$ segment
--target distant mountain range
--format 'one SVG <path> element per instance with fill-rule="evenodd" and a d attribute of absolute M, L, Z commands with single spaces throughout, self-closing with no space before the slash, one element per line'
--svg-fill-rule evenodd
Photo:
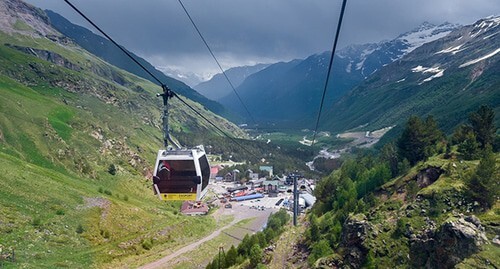
<path fill-rule="evenodd" d="M 339 101 L 327 108 L 322 127 L 331 130 L 345 130 L 361 126 L 365 129 L 372 130 L 382 127 L 401 123 L 411 115 L 434 115 L 445 130 L 449 131 L 455 126 L 466 119 L 467 115 L 482 104 L 487 104 L 494 108 L 496 114 L 500 115 L 500 35 L 500 17 L 491 17 L 477 21 L 472 25 L 457 28 L 446 36 L 425 44 L 413 50 L 406 55 L 382 68 L 366 79 L 362 84 L 351 91 Z"/>
<path fill-rule="evenodd" d="M 454 118 L 444 123 L 448 129 L 463 121 L 468 111 L 475 109 L 481 103 L 487 103 L 498 108 L 498 94 L 489 85 L 497 84 L 499 80 L 495 75 L 497 58 L 491 55 L 481 72 L 475 72 L 473 76 L 467 73 L 468 67 L 458 68 L 465 59 L 479 58 L 493 52 L 499 47 L 496 33 L 498 18 L 492 17 L 468 26 L 446 23 L 437 26 L 426 22 L 413 30 L 403 34 L 392 40 L 369 44 L 348 46 L 338 51 L 334 59 L 334 64 L 325 101 L 324 112 L 320 126 L 322 130 L 335 131 L 347 130 L 360 126 L 370 129 L 392 125 L 400 123 L 412 114 L 423 115 L 433 113 L 443 120 L 449 116 Z M 249 76 L 236 88 L 258 124 L 298 128 L 312 128 L 317 115 L 326 74 L 330 53 L 326 52 L 300 60 L 274 64 Z M 236 112 L 244 118 L 247 116 L 233 93 L 217 100 L 231 111 Z M 486 23 L 489 28 L 483 27 L 480 33 L 467 35 L 462 34 L 461 42 L 467 40 L 467 44 L 454 49 L 453 45 L 458 46 L 462 43 L 449 40 L 451 35 L 459 38 L 458 34 L 468 30 Z M 487 91 L 478 91 L 468 96 L 462 93 L 453 91 L 458 84 L 462 88 L 473 89 L 477 84 Z M 455 100 L 448 107 L 446 100 L 441 100 L 442 95 Z M 444 75 L 450 79 L 438 79 Z M 435 100 L 440 100 L 440 107 Z"/>
<path fill-rule="evenodd" d="M 200 83 L 193 88 L 208 98 L 214 100 L 218 100 L 223 97 L 234 93 L 229 83 L 222 73 L 220 73 L 213 76 L 210 80 Z M 258 65 L 237 67 L 231 68 L 225 71 L 226 74 L 229 79 L 234 87 L 238 87 L 249 76 L 266 68 L 270 64 L 256 64 Z"/>
<path fill-rule="evenodd" d="M 100 36 L 85 28 L 72 23 L 60 15 L 50 10 L 45 11 L 49 18 L 52 26 L 61 33 L 75 41 L 79 45 L 90 52 L 104 60 L 118 67 L 155 83 L 157 83 L 154 79 L 131 60 L 110 41 Z M 224 114 L 224 109 L 222 105 L 200 94 L 181 81 L 177 80 L 166 75 L 157 69 L 144 59 L 127 50 L 131 55 L 170 88 L 178 93 L 203 105 L 208 109 L 217 114 Z"/>

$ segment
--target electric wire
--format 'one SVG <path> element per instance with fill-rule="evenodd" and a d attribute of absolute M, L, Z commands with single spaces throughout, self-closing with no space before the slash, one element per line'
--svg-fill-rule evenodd
<path fill-rule="evenodd" d="M 132 60 L 137 64 L 147 73 L 154 79 L 162 86 L 164 85 L 159 79 L 146 68 L 138 61 L 126 50 L 116 42 L 99 27 L 83 13 L 75 6 L 68 0 L 63 0 L 71 7 L 88 22 L 94 27 L 117 47 L 123 52 Z"/>
<path fill-rule="evenodd" d="M 121 46 L 116 42 L 107 34 L 82 12 L 68 0 L 64 0 L 67 4 L 88 22 L 113 43 L 117 47 L 123 52 L 132 60 L 159 83 L 163 87 L 168 87 L 130 54 Z M 196 109 L 190 105 L 172 90 L 170 90 L 180 101 L 199 116 L 206 121 L 220 132 L 231 140 L 245 151 L 253 156 L 259 158 L 239 143 L 231 136 L 218 127 L 214 123 L 204 116 Z"/>
<path fill-rule="evenodd" d="M 181 0 L 178 0 L 179 3 L 195 29 L 200 37 L 207 48 L 212 57 L 215 61 L 219 68 L 235 94 L 246 111 L 254 125 L 256 125 L 256 123 L 252 115 L 247 107 L 236 90 L 234 86 L 228 77 L 226 73 L 210 47 L 199 29 L 189 13 L 184 5 Z"/>
<path fill-rule="evenodd" d="M 230 136 L 224 131 L 214 124 L 208 119 L 195 109 L 189 104 L 184 100 L 181 98 L 174 92 L 174 96 L 176 96 L 183 104 L 187 106 L 192 110 L 199 116 L 208 122 L 215 128 L 224 135 L 230 139 L 236 144 L 240 147 L 245 151 L 251 155 L 258 158 L 255 154 L 251 152 L 246 148 L 239 143 L 236 139 Z"/>
<path fill-rule="evenodd" d="M 324 87 L 321 100 L 318 114 L 315 127 L 313 138 L 311 145 L 311 149 L 313 149 L 315 142 L 318 128 L 324 103 L 324 101 L 329 81 L 331 70 L 332 69 L 334 56 L 337 45 L 344 13 L 347 0 L 343 0 L 343 1 L 338 22 L 335 37 L 331 54 L 330 59 L 329 65 L 326 78 Z"/>

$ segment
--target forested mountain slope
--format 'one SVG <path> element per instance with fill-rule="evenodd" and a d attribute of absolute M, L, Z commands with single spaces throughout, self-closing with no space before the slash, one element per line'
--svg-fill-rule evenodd
<path fill-rule="evenodd" d="M 481 104 L 487 104 L 494 108 L 496 114 L 500 113 L 500 44 L 498 32 L 500 28 L 500 17 L 492 17 L 480 20 L 473 24 L 455 30 L 446 36 L 417 48 L 400 59 L 386 66 L 372 75 L 361 85 L 354 89 L 327 110 L 321 128 L 332 130 L 343 130 L 355 128 L 361 126 L 363 130 L 373 130 L 383 127 L 400 124 L 411 115 L 434 115 L 446 132 L 450 132 L 453 128 L 466 119 L 466 115 Z"/>

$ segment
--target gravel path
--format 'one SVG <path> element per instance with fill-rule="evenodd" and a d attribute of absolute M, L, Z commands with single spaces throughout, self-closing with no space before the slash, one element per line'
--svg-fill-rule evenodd
<path fill-rule="evenodd" d="M 213 214 L 222 215 L 233 215 L 234 217 L 233 221 L 223 227 L 218 229 L 209 235 L 197 241 L 185 246 L 158 260 L 140 267 L 140 269 L 146 269 L 169 268 L 168 264 L 184 253 L 191 252 L 195 250 L 204 243 L 215 238 L 225 231 L 225 230 L 234 226 L 242 220 L 246 219 L 255 218 L 255 220 L 251 221 L 247 224 L 242 226 L 237 225 L 244 234 L 236 234 L 229 236 L 235 236 L 243 239 L 245 233 L 253 233 L 261 229 L 266 222 L 270 214 L 276 210 L 272 209 L 268 209 L 264 211 L 258 211 L 254 209 L 250 209 L 248 206 L 234 205 L 233 209 L 226 209 L 222 207 L 216 212 Z"/>
<path fill-rule="evenodd" d="M 218 236 L 224 230 L 236 224 L 239 220 L 235 219 L 231 222 L 231 223 L 213 232 L 213 233 L 202 239 L 193 243 L 183 247 L 164 257 L 154 262 L 145 265 L 139 268 L 142 269 L 151 269 L 160 268 L 174 258 L 187 252 L 195 250 L 196 248 L 205 242 L 210 240 Z"/>

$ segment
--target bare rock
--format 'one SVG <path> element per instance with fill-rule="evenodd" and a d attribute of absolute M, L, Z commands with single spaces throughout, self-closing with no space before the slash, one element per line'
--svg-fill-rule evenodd
<path fill-rule="evenodd" d="M 364 244 L 369 235 L 370 231 L 374 230 L 371 224 L 367 221 L 366 216 L 362 214 L 357 214 L 359 215 L 350 216 L 346 221 L 343 226 L 341 238 L 341 246 L 345 248 L 345 253 L 343 259 L 344 264 L 349 268 L 361 268 L 361 267 L 365 260 L 368 252 L 368 247 Z"/>
<path fill-rule="evenodd" d="M 498 246 L 500 246 L 500 239 L 498 235 L 497 235 L 492 239 L 492 243 Z"/>
<path fill-rule="evenodd" d="M 439 167 L 437 167 L 429 166 L 429 167 L 420 171 L 419 172 L 416 176 L 417 183 L 420 189 L 428 186 L 434 183 L 440 176 L 440 175 L 444 173 L 444 170 Z"/>
<path fill-rule="evenodd" d="M 481 225 L 480 220 L 474 216 L 469 216 L 465 217 L 461 216 L 460 218 L 446 221 L 437 229 L 427 229 L 414 238 L 410 239 L 410 259 L 413 267 L 442 268 L 452 268 L 464 259 L 481 250 L 481 246 L 488 243 L 484 229 Z"/>

